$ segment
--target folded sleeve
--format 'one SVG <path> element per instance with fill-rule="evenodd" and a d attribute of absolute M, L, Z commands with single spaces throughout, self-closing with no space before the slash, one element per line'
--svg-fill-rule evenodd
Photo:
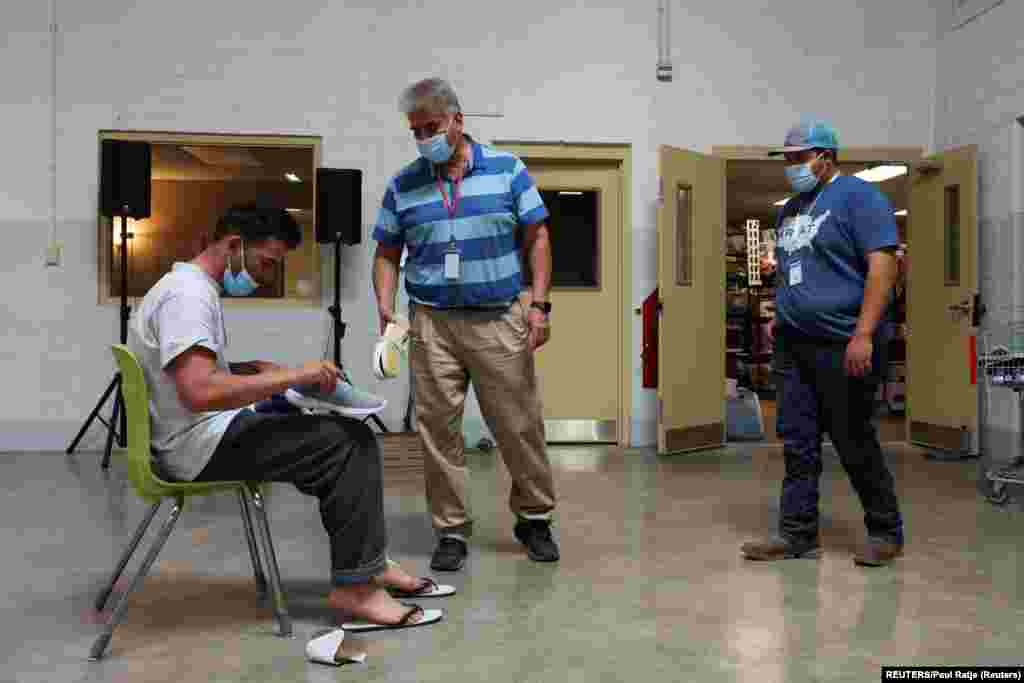
<path fill-rule="evenodd" d="M 860 253 L 865 257 L 872 252 L 899 245 L 899 235 L 891 204 L 882 192 L 873 187 L 868 187 L 853 196 L 849 207 L 855 242 Z"/>
<path fill-rule="evenodd" d="M 515 164 L 511 186 L 511 193 L 518 223 L 522 225 L 529 225 L 542 222 L 549 217 L 549 213 L 543 201 L 535 182 L 522 161 L 517 159 Z"/>
<path fill-rule="evenodd" d="M 373 239 L 378 242 L 387 246 L 403 246 L 405 241 L 404 231 L 398 219 L 396 196 L 396 185 L 393 180 L 389 185 L 384 195 L 373 232 Z"/>
<path fill-rule="evenodd" d="M 213 303 L 207 299 L 193 294 L 181 293 L 174 293 L 163 302 L 155 315 L 156 333 L 159 345 L 161 369 L 165 369 L 179 356 L 185 351 L 195 346 L 203 347 L 219 355 L 223 352 L 218 332 L 217 313 Z"/>

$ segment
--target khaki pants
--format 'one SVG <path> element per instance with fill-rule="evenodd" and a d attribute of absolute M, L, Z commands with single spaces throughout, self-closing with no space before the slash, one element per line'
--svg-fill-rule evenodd
<path fill-rule="evenodd" d="M 512 479 L 509 506 L 519 518 L 549 519 L 555 506 L 555 494 L 550 464 L 547 455 L 543 420 L 533 355 L 528 348 L 528 323 L 525 306 L 517 301 L 506 311 L 449 311 L 415 304 L 411 323 L 410 352 L 416 409 L 416 424 L 424 447 L 426 496 L 434 528 L 441 533 L 454 533 L 467 537 L 473 533 L 466 492 L 468 476 L 462 430 L 464 403 L 470 380 L 473 384 L 483 416 L 494 437 Z"/>

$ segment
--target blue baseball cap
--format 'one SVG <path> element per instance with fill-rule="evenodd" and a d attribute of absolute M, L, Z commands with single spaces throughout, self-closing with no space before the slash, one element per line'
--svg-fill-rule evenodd
<path fill-rule="evenodd" d="M 797 152 L 816 148 L 837 150 L 839 147 L 837 131 L 828 123 L 820 120 L 813 120 L 800 123 L 790 128 L 785 137 L 784 146 L 770 151 L 768 156 L 773 156 L 793 152 Z"/>

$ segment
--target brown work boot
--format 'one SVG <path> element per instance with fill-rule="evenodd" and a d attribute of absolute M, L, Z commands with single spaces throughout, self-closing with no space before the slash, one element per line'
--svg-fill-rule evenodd
<path fill-rule="evenodd" d="M 854 556 L 854 560 L 855 564 L 863 566 L 884 566 L 890 564 L 893 559 L 902 555 L 903 551 L 903 545 L 876 539 L 869 538 L 864 548 Z"/>
<path fill-rule="evenodd" d="M 802 546 L 798 546 L 777 537 L 767 539 L 749 542 L 742 545 L 741 551 L 747 559 L 767 561 L 785 559 L 810 558 L 818 558 L 821 550 L 817 544 Z"/>

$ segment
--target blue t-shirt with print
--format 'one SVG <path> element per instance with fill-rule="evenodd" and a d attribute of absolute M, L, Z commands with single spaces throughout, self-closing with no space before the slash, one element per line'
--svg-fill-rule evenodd
<path fill-rule="evenodd" d="M 776 318 L 781 330 L 791 330 L 810 337 L 826 339 L 847 339 L 853 336 L 861 310 L 868 271 L 868 256 L 872 251 L 899 246 L 899 238 L 892 207 L 883 193 L 870 183 L 853 176 L 839 175 L 817 192 L 805 193 L 791 199 L 780 211 L 777 226 L 776 260 L 778 265 L 776 288 Z"/>

